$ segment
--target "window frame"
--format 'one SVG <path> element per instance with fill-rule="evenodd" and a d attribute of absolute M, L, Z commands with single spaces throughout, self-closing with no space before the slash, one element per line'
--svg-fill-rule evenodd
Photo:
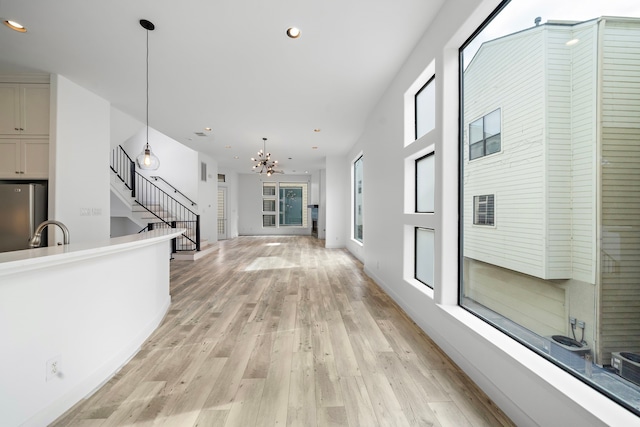
<path fill-rule="evenodd" d="M 419 187 L 418 170 L 418 166 L 419 162 L 433 156 L 434 164 L 433 178 L 434 180 L 434 193 L 435 191 L 435 151 L 432 151 L 420 157 L 415 159 L 414 164 L 415 178 L 414 201 L 414 213 L 435 213 L 435 193 L 434 196 L 433 205 L 434 205 L 432 210 L 425 210 L 423 211 L 418 209 L 419 203 Z"/>
<path fill-rule="evenodd" d="M 468 126 L 468 151 L 469 161 L 477 160 L 478 159 L 502 152 L 502 112 L 502 108 L 499 107 L 470 122 Z M 487 136 L 485 135 L 486 121 L 486 117 L 498 112 L 500 130 L 498 133 Z M 482 127 L 481 131 L 482 135 L 481 139 L 475 142 L 471 142 L 471 126 L 478 121 L 482 121 Z M 488 140 L 497 136 L 499 137 L 499 150 L 487 154 L 487 148 Z M 482 145 L 482 155 L 472 157 L 472 147 Z"/>
<path fill-rule="evenodd" d="M 496 211 L 495 206 L 495 194 L 491 194 L 473 195 L 473 226 L 492 227 L 496 227 L 496 220 L 495 216 Z M 479 212 L 477 211 L 481 203 L 488 207 L 489 199 L 490 197 L 491 204 L 490 208 L 487 208 L 485 214 L 484 212 L 485 217 L 489 218 L 489 209 L 492 211 L 490 216 L 491 218 L 491 223 L 481 222 L 478 221 Z M 486 198 L 484 202 L 479 199 Z"/>
<path fill-rule="evenodd" d="M 435 85 L 436 77 L 434 73 L 421 88 L 415 93 L 414 98 L 414 141 L 419 139 L 430 132 L 435 128 L 435 86 L 434 88 L 434 126 L 421 135 L 418 135 L 418 122 L 419 118 L 418 99 L 419 95 L 433 83 Z"/>

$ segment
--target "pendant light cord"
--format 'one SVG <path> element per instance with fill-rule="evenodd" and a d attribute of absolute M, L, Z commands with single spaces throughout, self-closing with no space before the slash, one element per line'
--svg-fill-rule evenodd
<path fill-rule="evenodd" d="M 149 130 L 149 29 L 147 29 L 146 46 L 146 125 L 147 123 L 146 130 L 146 143 L 148 149 L 148 145 L 149 136 L 148 138 Z"/>

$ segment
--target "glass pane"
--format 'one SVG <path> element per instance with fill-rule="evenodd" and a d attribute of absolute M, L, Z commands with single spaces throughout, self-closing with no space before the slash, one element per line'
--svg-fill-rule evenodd
<path fill-rule="evenodd" d="M 431 154 L 416 160 L 416 212 L 434 212 L 434 192 L 435 170 L 435 157 L 432 152 Z"/>
<path fill-rule="evenodd" d="M 275 212 L 275 209 L 276 205 L 275 200 L 271 199 L 264 199 L 263 202 L 263 211 L 268 212 Z"/>
<path fill-rule="evenodd" d="M 280 226 L 302 226 L 302 187 L 280 187 Z"/>
<path fill-rule="evenodd" d="M 274 183 L 264 183 L 263 186 L 263 196 L 275 196 L 276 194 L 276 184 Z"/>
<path fill-rule="evenodd" d="M 500 115 L 500 108 L 488 114 L 484 118 L 484 137 L 488 138 L 501 132 L 500 128 L 501 124 Z"/>
<path fill-rule="evenodd" d="M 415 278 L 430 287 L 433 287 L 434 279 L 434 247 L 435 235 L 434 230 L 422 228 L 416 228 L 415 239 Z"/>
<path fill-rule="evenodd" d="M 484 142 L 479 142 L 470 146 L 470 153 L 469 155 L 471 160 L 484 156 Z"/>
<path fill-rule="evenodd" d="M 487 138 L 485 147 L 486 155 L 492 154 L 500 151 L 501 147 L 501 138 L 500 134 L 498 134 Z"/>
<path fill-rule="evenodd" d="M 529 1 L 511 1 L 461 53 L 463 63 L 461 113 L 463 129 L 469 129 L 468 139 L 461 139 L 460 153 L 469 153 L 469 159 L 461 158 L 461 305 L 533 350 L 640 416 L 640 365 L 633 360 L 640 360 L 640 163 L 640 127 L 637 120 L 640 109 L 640 2 L 594 0 L 577 8 L 560 8 L 557 1 L 537 0 L 536 15 L 530 14 Z M 484 117 L 484 147 L 477 140 L 477 118 Z M 468 161 L 480 156 L 500 152 L 494 161 Z M 532 16 L 541 16 L 548 21 L 533 26 Z"/>
<path fill-rule="evenodd" d="M 275 227 L 275 220 L 276 216 L 272 214 L 270 215 L 263 215 L 263 227 Z"/>
<path fill-rule="evenodd" d="M 435 128 L 435 79 L 433 78 L 417 93 L 415 98 L 416 106 L 416 139 L 418 139 L 430 131 Z"/>
<path fill-rule="evenodd" d="M 362 214 L 363 192 L 363 158 L 362 156 L 354 162 L 354 213 L 354 238 L 362 243 L 363 237 L 363 219 Z"/>
<path fill-rule="evenodd" d="M 481 118 L 469 124 L 469 135 L 470 143 L 473 144 L 477 142 L 482 141 L 484 137 L 483 134 L 483 119 Z"/>

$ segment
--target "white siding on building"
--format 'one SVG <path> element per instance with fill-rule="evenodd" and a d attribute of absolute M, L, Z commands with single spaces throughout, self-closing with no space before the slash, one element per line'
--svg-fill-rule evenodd
<path fill-rule="evenodd" d="M 598 358 L 606 363 L 612 351 L 625 351 L 640 352 L 640 52 L 640 21 L 607 20 L 603 23 L 602 52 L 602 168 L 601 189 L 602 216 L 601 277 L 598 333 L 599 337 Z"/>

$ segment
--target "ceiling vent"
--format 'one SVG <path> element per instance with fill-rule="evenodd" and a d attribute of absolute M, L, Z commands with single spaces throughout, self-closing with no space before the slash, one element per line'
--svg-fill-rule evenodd
<path fill-rule="evenodd" d="M 201 132 L 195 132 L 194 131 L 195 135 L 202 137 L 208 136 L 205 133 Z"/>

